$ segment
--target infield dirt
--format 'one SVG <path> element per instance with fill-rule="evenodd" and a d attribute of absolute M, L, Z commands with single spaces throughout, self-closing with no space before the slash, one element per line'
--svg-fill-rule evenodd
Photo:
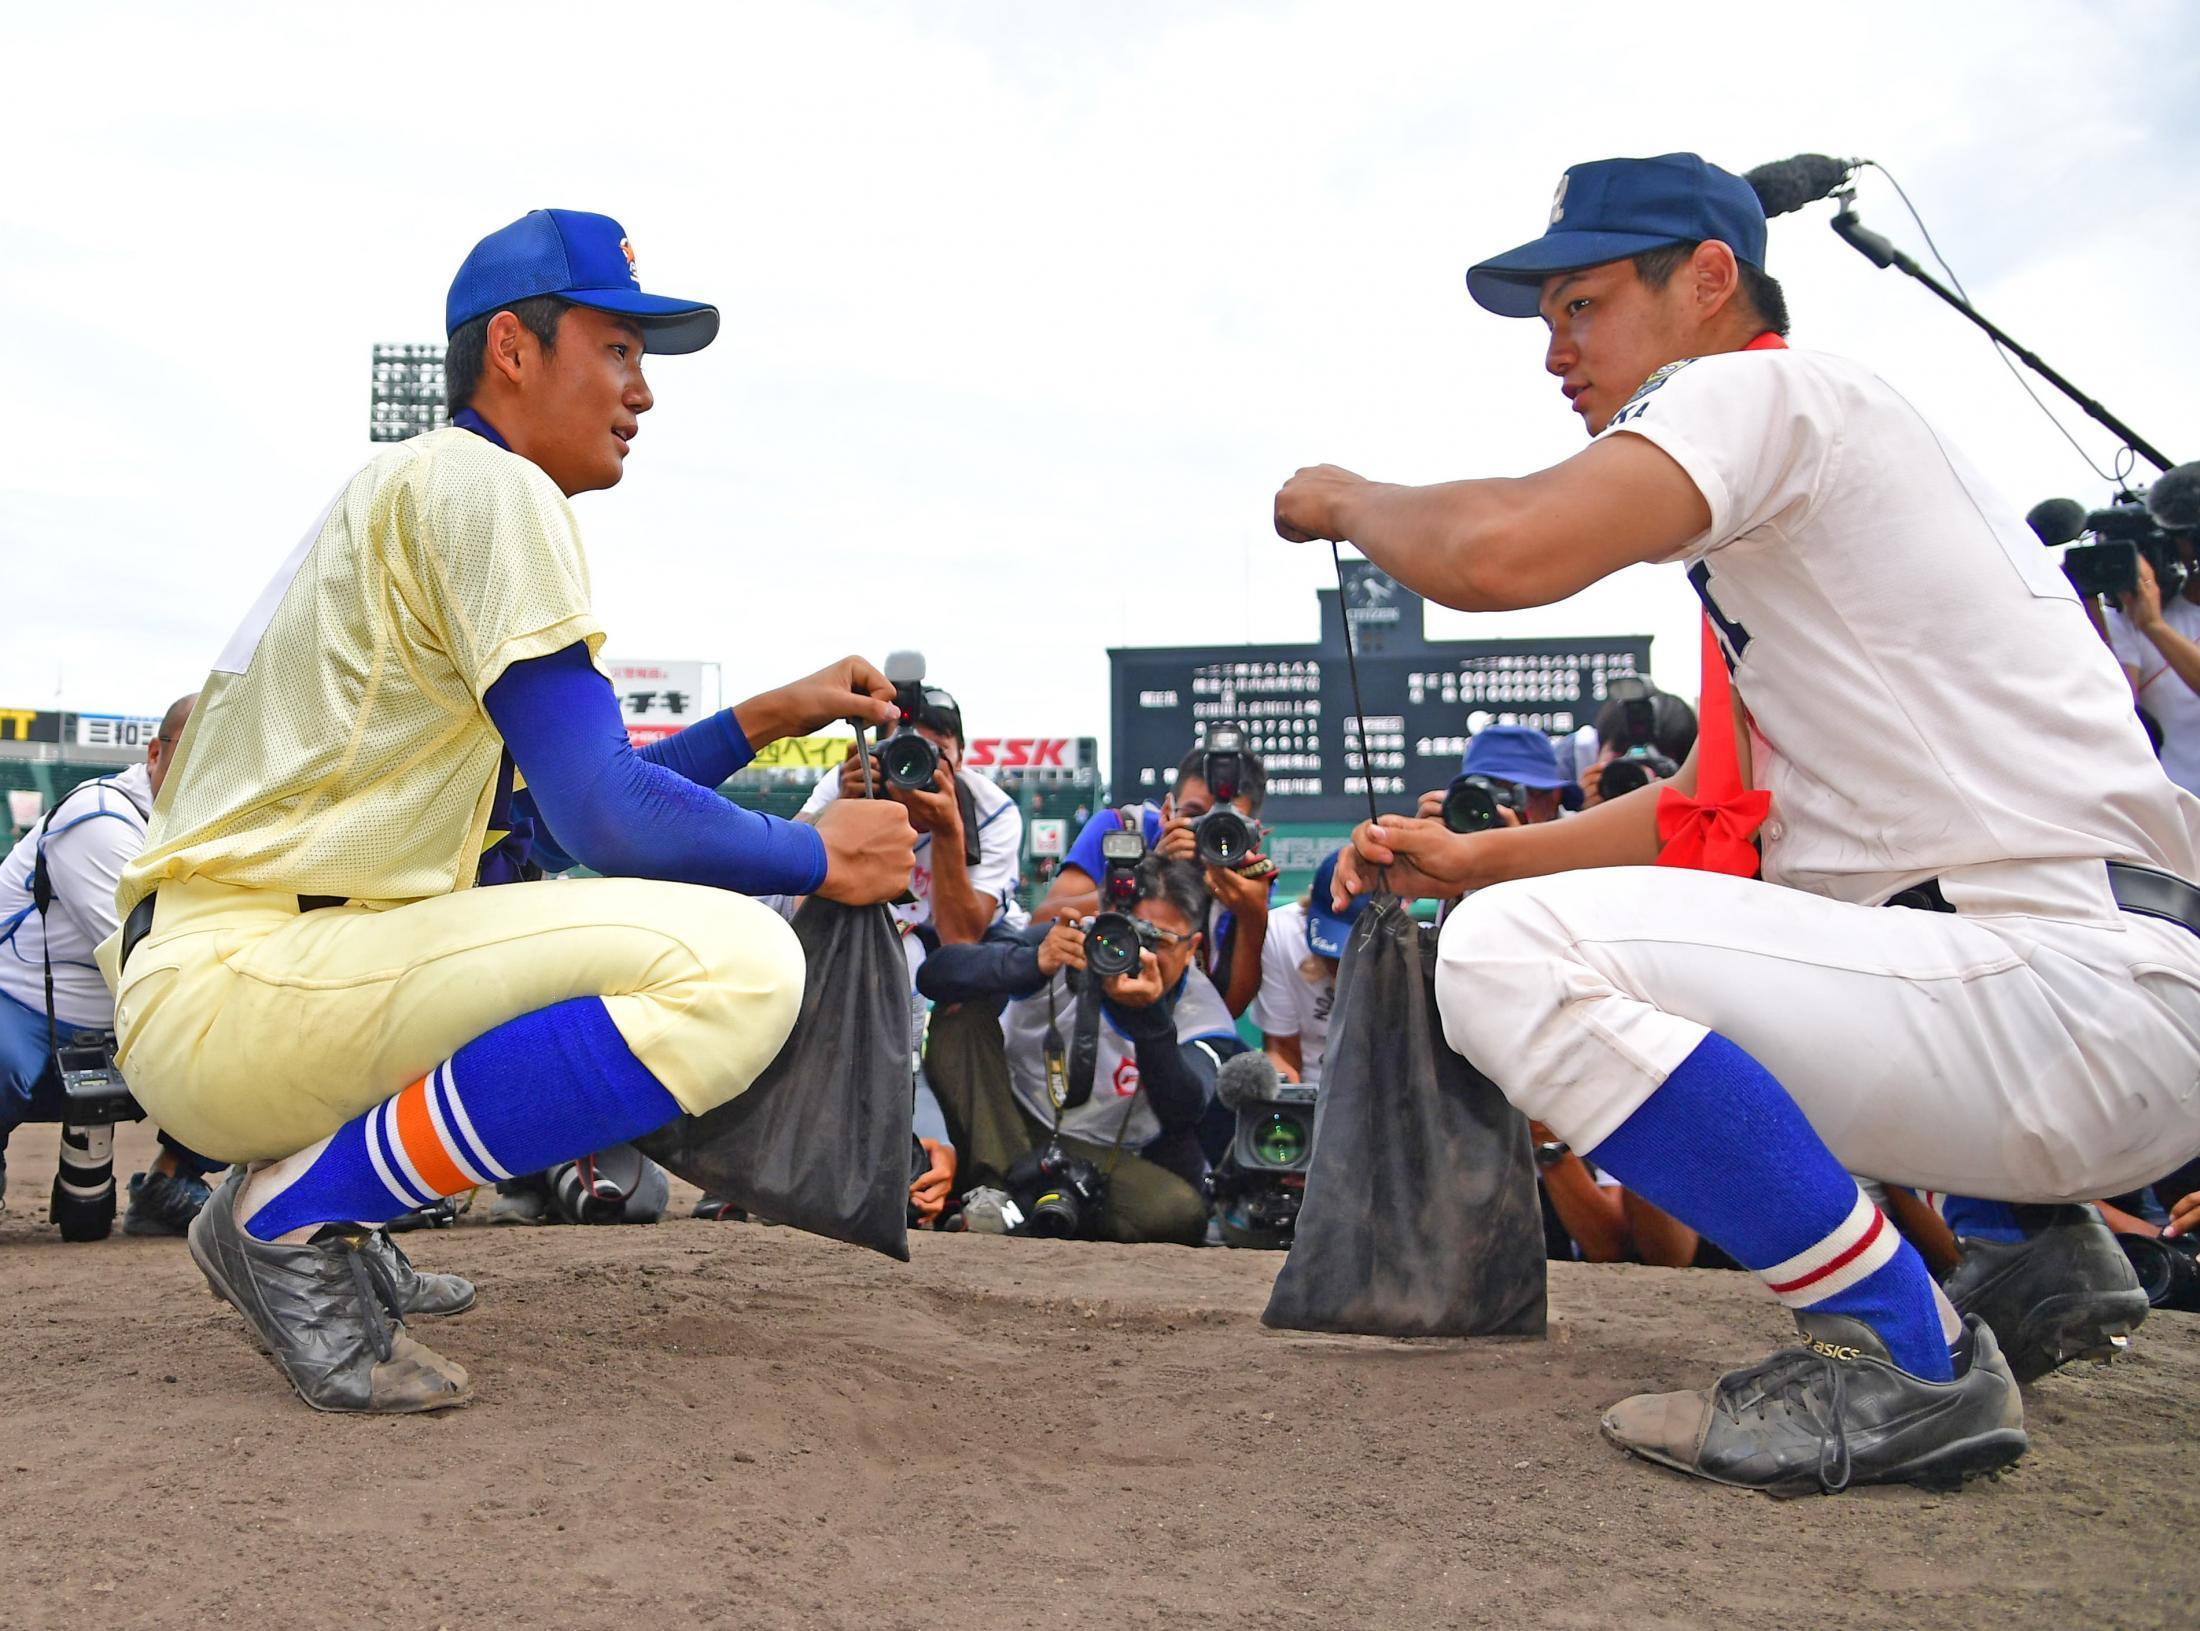
<path fill-rule="evenodd" d="M 316 1415 L 298 1402 L 173 1240 L 64 1245 L 43 1219 L 54 1129 L 25 1127 L 14 1138 L 0 1252 L 6 1340 L 0 1347 L 0 1625 L 11 1627 L 611 1625 L 638 1631 L 687 1627 L 1366 1626 L 1700 1627 L 1751 1623 L 1968 1628 L 2188 1625 L 2200 1591 L 2200 1322 L 2158 1315 L 2114 1367 L 2067 1370 L 2027 1391 L 2032 1451 L 2013 1471 L 1950 1496 L 1897 1488 L 1786 1502 L 1697 1484 L 1622 1457 L 1597 1437 L 1598 1411 L 1624 1393 L 1701 1384 L 1783 1340 L 1784 1316 L 1742 1275 L 1554 1265 L 1549 1340 L 1511 1343 L 1401 1342 L 1274 1333 L 1258 1325 L 1276 1256 L 920 1235 L 908 1266 L 785 1230 L 690 1221 L 677 1185 L 675 1221 L 640 1229 L 489 1229 L 479 1209 L 455 1231 L 405 1237 L 417 1261 L 476 1279 L 479 1307 L 416 1332 L 472 1371 L 478 1402 L 438 1416 L 376 1420 Z M 142 1167 L 150 1140 L 127 1128 L 117 1167 Z"/>

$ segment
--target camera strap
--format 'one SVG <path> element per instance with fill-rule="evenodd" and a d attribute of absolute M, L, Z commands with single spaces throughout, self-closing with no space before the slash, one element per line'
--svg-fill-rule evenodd
<path fill-rule="evenodd" d="M 1075 1018 L 1069 1050 L 1066 1091 L 1063 1103 L 1065 1109 L 1081 1107 L 1090 1101 L 1095 1084 L 1099 1029 L 1102 1005 L 1099 983 L 1087 972 Z"/>
<path fill-rule="evenodd" d="M 142 819 L 149 819 L 149 810 L 140 807 L 110 778 L 98 778 L 72 789 L 57 802 L 40 823 L 30 878 L 31 904 L 39 919 L 44 996 L 50 1054 L 59 1072 L 58 1024 L 55 1006 L 48 915 L 55 898 L 51 873 L 45 856 L 48 839 L 65 833 L 88 821 L 104 818 L 124 819 L 120 812 L 102 808 L 77 817 L 64 824 L 57 835 L 52 823 L 70 797 L 90 786 L 112 787 Z"/>

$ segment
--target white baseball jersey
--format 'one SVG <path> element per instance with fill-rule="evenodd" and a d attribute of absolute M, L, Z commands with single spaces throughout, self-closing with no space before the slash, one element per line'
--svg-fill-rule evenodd
<path fill-rule="evenodd" d="M 2108 610 L 2106 619 L 2113 649 L 2120 663 L 2137 672 L 2136 701 L 2154 717 L 2164 736 L 2159 760 L 2172 781 L 2189 791 L 2200 793 L 2200 697 L 2177 675 L 2151 641 L 2115 609 Z M 2190 640 L 2200 641 L 2200 608 L 2181 594 L 2164 603 L 2164 618 L 2172 630 Z"/>
<path fill-rule="evenodd" d="M 2088 624 L 2056 559 L 1895 390 L 1858 363 L 1786 349 L 1724 354 L 1672 365 L 1654 375 L 1602 433 L 1651 440 L 1692 478 L 1711 510 L 1711 527 L 1677 553 L 1718 625 L 1750 723 L 1752 782 L 1773 795 L 1763 841 L 1765 879 L 1842 900 L 1871 905 L 1912 883 L 1972 864 L 2057 858 L 2124 858 L 2200 878 L 2200 802 L 2172 785 L 2155 760 L 2115 661 Z"/>
<path fill-rule="evenodd" d="M 38 1013 L 45 1010 L 44 959 L 51 955 L 55 1015 L 63 1024 L 103 1029 L 113 1023 L 114 1000 L 93 958 L 93 949 L 120 927 L 115 891 L 125 865 L 143 849 L 152 795 L 147 767 L 141 762 L 112 776 L 79 785 L 58 801 L 49 818 L 29 830 L 0 865 L 0 992 Z M 32 903 L 32 873 L 42 832 L 53 899 L 43 924 Z"/>
<path fill-rule="evenodd" d="M 1101 1145 L 1113 1145 L 1120 1133 L 1124 1150 L 1136 1153 L 1161 1134 L 1160 1122 L 1138 1089 L 1140 1078 L 1133 1045 L 1102 1010 L 1093 1087 L 1089 1101 L 1062 1114 L 1060 1132 Z M 1071 993 L 1064 973 L 1055 974 L 1048 989 L 1008 1003 L 1001 1017 L 1012 1086 L 1026 1110 L 1052 1127 L 1056 1113 L 1047 1091 L 1044 1040 L 1051 1019 L 1067 1051 L 1072 1047 L 1079 998 Z M 1199 969 L 1188 968 L 1173 1011 L 1178 1044 L 1237 1042 L 1236 1027 L 1219 993 Z M 1222 1054 L 1213 1053 L 1218 1068 Z"/>
<path fill-rule="evenodd" d="M 1298 1037 L 1301 1048 L 1301 1080 L 1307 1086 L 1319 1086 L 1325 1053 L 1326 1034 L 1336 990 L 1335 963 L 1316 959 L 1320 972 L 1311 977 L 1305 972 L 1311 955 L 1307 932 L 1307 907 L 1296 901 L 1271 912 L 1262 949 L 1262 977 L 1248 1018 L 1265 1035 Z"/>
<path fill-rule="evenodd" d="M 1011 922 L 1020 922 L 1023 915 L 1015 900 L 1023 837 L 1022 815 L 1016 800 L 990 779 L 966 770 L 957 773 L 959 782 L 971 794 L 978 821 L 979 860 L 967 869 L 972 888 L 996 903 L 996 919 L 1005 912 Z M 919 833 L 915 845 L 916 862 L 910 885 L 915 903 L 893 908 L 905 928 L 932 923 L 932 834 Z M 837 767 L 818 783 L 799 814 L 812 819 L 840 795 Z"/>

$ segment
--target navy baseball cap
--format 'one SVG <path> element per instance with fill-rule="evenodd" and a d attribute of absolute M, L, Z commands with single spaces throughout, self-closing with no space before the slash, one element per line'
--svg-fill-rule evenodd
<path fill-rule="evenodd" d="M 643 331 L 648 351 L 674 355 L 701 350 L 717 336 L 720 319 L 716 308 L 705 303 L 644 293 L 636 276 L 634 251 L 622 225 L 608 216 L 586 212 L 544 209 L 533 211 L 480 241 L 466 258 L 450 288 L 446 306 L 447 337 L 468 321 L 528 298 L 553 295 L 582 306 L 632 318 Z"/>
<path fill-rule="evenodd" d="M 1356 896 L 1341 914 L 1333 910 L 1331 904 L 1334 877 L 1340 855 L 1340 850 L 1325 857 L 1315 872 L 1307 915 L 1306 936 L 1311 952 L 1329 958 L 1342 958 L 1350 932 L 1350 926 L 1367 905 L 1367 896 Z"/>
<path fill-rule="evenodd" d="M 1540 789 L 1566 788 L 1573 785 L 1572 779 L 1562 774 L 1555 748 L 1544 732 L 1532 726 L 1490 725 L 1472 737 L 1463 756 L 1461 774 L 1477 774 L 1523 786 Z"/>
<path fill-rule="evenodd" d="M 1750 183 L 1687 152 L 1656 157 L 1611 159 L 1575 165 L 1564 173 L 1551 206 L 1548 228 L 1540 238 L 1469 268 L 1466 278 L 1471 295 L 1485 310 L 1512 317 L 1537 317 L 1541 283 L 1552 274 L 1603 264 L 1675 243 L 1717 240 L 1730 246 L 1738 260 L 1762 270 L 1767 238 L 1766 217 Z"/>

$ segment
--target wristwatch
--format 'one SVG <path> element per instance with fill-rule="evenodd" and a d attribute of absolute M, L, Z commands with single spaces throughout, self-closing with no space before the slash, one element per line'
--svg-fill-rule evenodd
<path fill-rule="evenodd" d="M 1534 1147 L 1535 1160 L 1539 1169 L 1547 1170 L 1555 1166 L 1571 1152 L 1569 1146 L 1560 1140 L 1537 1142 Z"/>

